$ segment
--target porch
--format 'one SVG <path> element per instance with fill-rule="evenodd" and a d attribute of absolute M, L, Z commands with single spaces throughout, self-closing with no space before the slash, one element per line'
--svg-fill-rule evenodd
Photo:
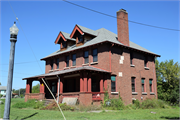
<path fill-rule="evenodd" d="M 40 100 L 47 99 L 53 99 L 53 98 L 49 91 L 41 79 L 41 78 L 45 79 L 46 82 L 49 87 L 56 98 L 57 100 L 59 96 L 59 102 L 61 103 L 64 97 L 70 97 L 70 98 L 74 97 L 78 98 L 78 103 L 84 105 L 89 105 L 93 103 L 91 102 L 100 103 L 104 98 L 104 91 L 107 90 L 107 79 L 109 79 L 109 72 L 101 69 L 88 66 L 83 66 L 83 67 L 64 70 L 54 72 L 33 77 L 27 78 L 23 78 L 27 80 L 26 87 L 25 102 L 29 99 L 36 99 Z M 40 83 L 40 92 L 38 93 L 31 93 L 32 86 L 32 82 L 37 79 Z"/>

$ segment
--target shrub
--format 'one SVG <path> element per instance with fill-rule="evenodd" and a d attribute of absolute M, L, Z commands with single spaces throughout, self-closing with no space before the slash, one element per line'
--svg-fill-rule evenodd
<path fill-rule="evenodd" d="M 142 110 L 143 109 L 147 109 L 160 108 L 169 108 L 171 107 L 167 105 L 164 101 L 155 99 L 147 99 L 143 101 L 141 105 Z"/>
<path fill-rule="evenodd" d="M 4 95 L 0 94 L 0 98 Z"/>
<path fill-rule="evenodd" d="M 36 104 L 35 103 L 33 108 L 36 109 L 41 109 L 43 106 L 44 102 L 42 101 L 37 101 Z"/>
<path fill-rule="evenodd" d="M 136 109 L 142 107 L 139 105 L 141 105 L 139 100 L 137 99 L 135 100 L 133 100 L 133 105 L 135 108 Z"/>

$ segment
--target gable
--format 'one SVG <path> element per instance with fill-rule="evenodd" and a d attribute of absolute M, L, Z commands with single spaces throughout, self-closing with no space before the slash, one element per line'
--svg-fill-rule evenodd
<path fill-rule="evenodd" d="M 60 32 L 57 37 L 55 41 L 55 44 L 60 44 L 59 41 L 60 43 L 60 38 L 61 38 L 65 41 L 67 41 L 65 37 L 64 36 L 61 31 Z"/>

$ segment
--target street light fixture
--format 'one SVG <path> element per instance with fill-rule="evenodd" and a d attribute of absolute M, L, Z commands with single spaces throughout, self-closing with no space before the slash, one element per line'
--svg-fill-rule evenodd
<path fill-rule="evenodd" d="M 4 111 L 4 115 L 3 120 L 9 120 L 10 111 L 11 99 L 12 86 L 13 76 L 14 60 L 15 48 L 15 44 L 17 40 L 17 37 L 19 29 L 17 28 L 16 23 L 15 21 L 13 25 L 10 29 L 10 40 L 11 44 L 10 53 L 9 64 L 8 79 L 7 85 L 6 98 Z"/>

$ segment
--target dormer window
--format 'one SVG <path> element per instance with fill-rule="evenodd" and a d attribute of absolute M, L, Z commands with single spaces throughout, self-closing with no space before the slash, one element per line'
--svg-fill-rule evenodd
<path fill-rule="evenodd" d="M 62 40 L 62 48 L 66 48 L 66 41 Z"/>
<path fill-rule="evenodd" d="M 83 41 L 83 35 L 79 35 L 78 38 L 78 43 Z"/>

